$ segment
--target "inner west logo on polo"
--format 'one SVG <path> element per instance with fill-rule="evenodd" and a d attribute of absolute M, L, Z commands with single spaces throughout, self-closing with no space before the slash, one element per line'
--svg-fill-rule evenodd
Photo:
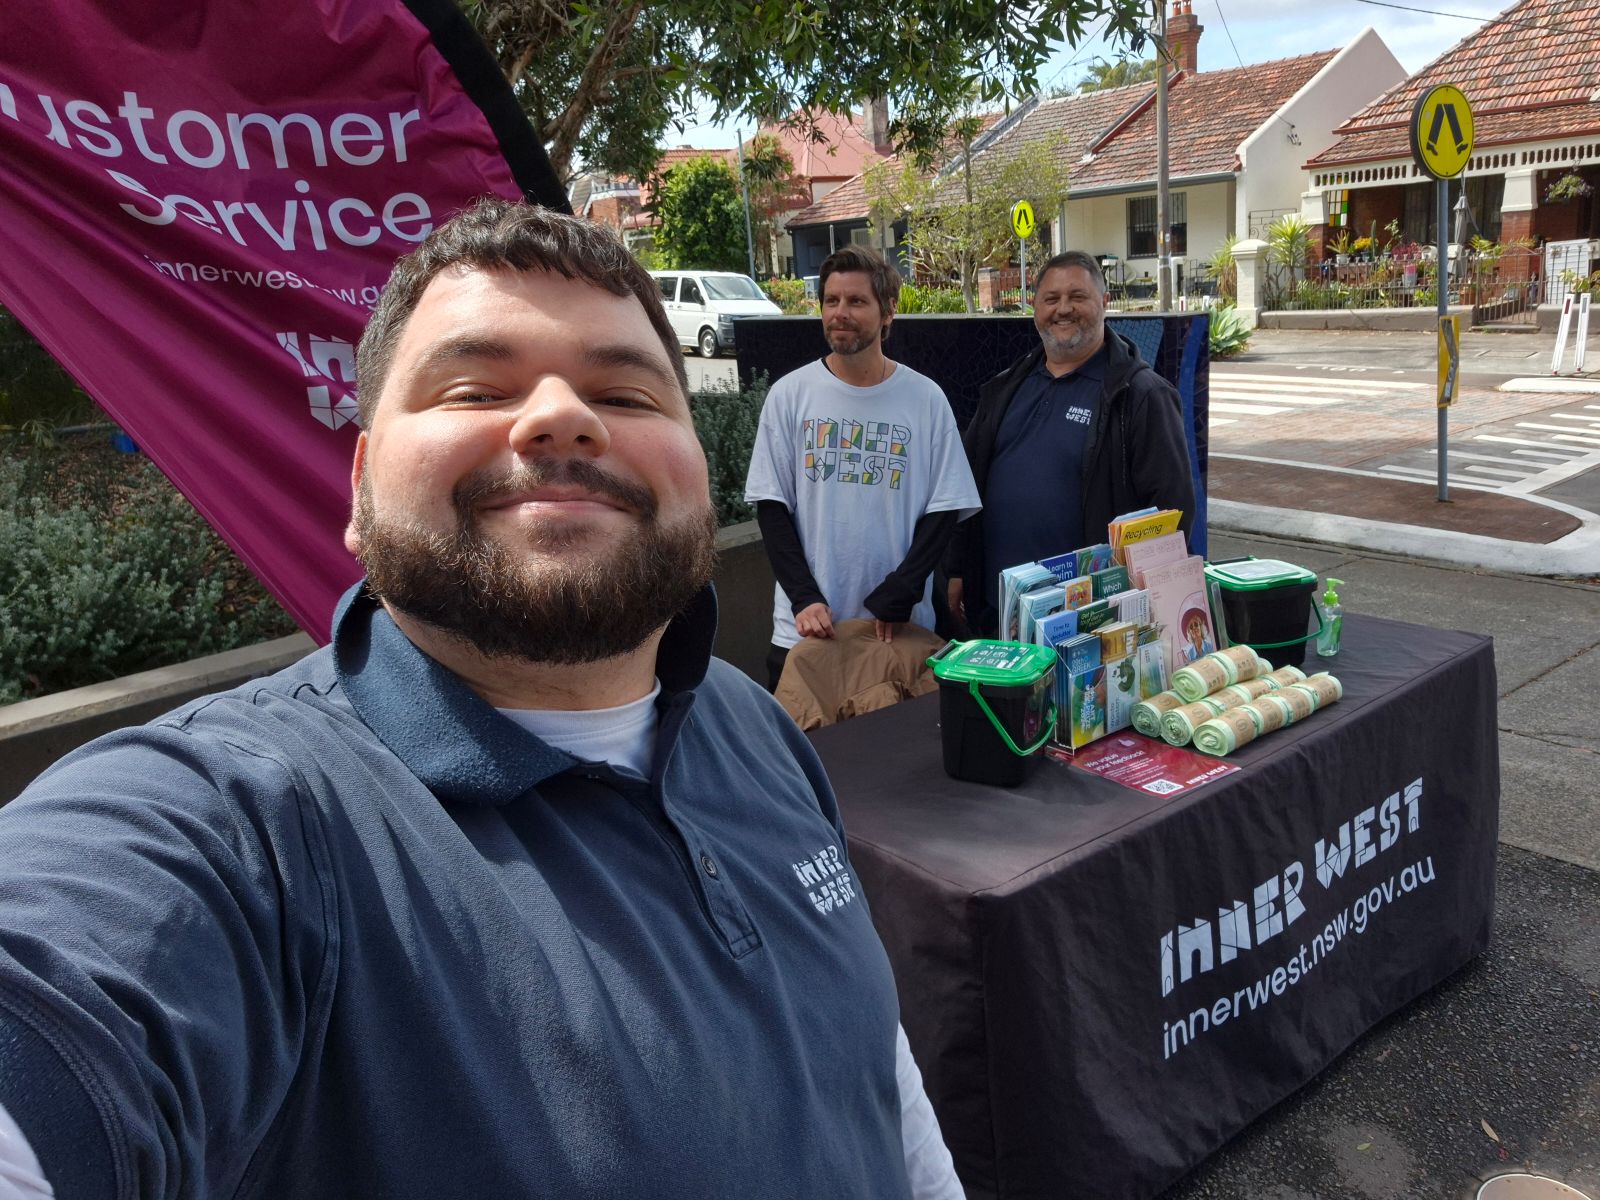
<path fill-rule="evenodd" d="M 825 915 L 848 904 L 855 899 L 856 893 L 849 873 L 836 845 L 829 845 L 816 853 L 812 858 L 793 863 L 792 867 L 801 885 L 807 888 L 808 898 L 818 912 Z"/>

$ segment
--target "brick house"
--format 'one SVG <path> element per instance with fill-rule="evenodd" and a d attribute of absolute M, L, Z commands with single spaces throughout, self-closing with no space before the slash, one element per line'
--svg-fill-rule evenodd
<path fill-rule="evenodd" d="M 1200 265 L 1225 238 L 1259 236 L 1271 220 L 1301 208 L 1304 155 L 1328 146 L 1350 113 L 1405 79 L 1404 70 L 1373 29 L 1365 29 L 1344 48 L 1226 70 L 1197 71 L 1197 42 L 1203 30 L 1186 0 L 1179 0 L 1167 25 L 1178 62 L 1168 86 L 1170 239 L 1181 277 L 1197 278 Z M 1143 83 L 1063 97 L 1030 100 L 991 127 L 974 145 L 974 164 L 1002 161 L 1029 143 L 1065 136 L 1073 162 L 1070 199 L 1058 213 L 1038 215 L 1048 223 L 1048 245 L 1085 249 L 1106 261 L 1113 286 L 1152 287 L 1157 267 L 1157 156 L 1155 84 Z M 857 180 L 790 220 L 796 243 L 867 237 L 866 191 Z M 1014 269 L 996 281 L 1001 288 L 1018 286 Z"/>
<path fill-rule="evenodd" d="M 1403 238 L 1426 245 L 1436 242 L 1435 184 L 1412 163 L 1408 131 L 1413 105 L 1425 91 L 1446 82 L 1462 89 L 1472 106 L 1475 126 L 1474 150 L 1462 175 L 1449 183 L 1452 207 L 1464 190 L 1476 232 L 1491 241 L 1531 238 L 1542 243 L 1567 243 L 1590 271 L 1596 264 L 1600 232 L 1600 52 L 1600 5 L 1593 0 L 1522 0 L 1341 124 L 1334 142 L 1304 162 L 1310 187 L 1301 209 L 1326 234 L 1346 225 L 1360 235 L 1398 220 Z M 1588 192 L 1561 202 L 1549 199 L 1550 188 L 1567 175 L 1575 175 Z"/>

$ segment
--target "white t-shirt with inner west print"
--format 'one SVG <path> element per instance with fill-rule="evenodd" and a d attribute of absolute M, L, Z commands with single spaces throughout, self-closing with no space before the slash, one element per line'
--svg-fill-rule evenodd
<path fill-rule="evenodd" d="M 837 379 L 819 359 L 774 382 L 764 405 L 747 480 L 745 501 L 777 500 L 792 512 L 806 559 L 835 620 L 872 617 L 862 602 L 903 559 L 910 547 L 917 520 L 928 512 L 957 511 L 962 520 L 979 510 L 980 501 L 948 401 L 936 382 L 898 363 L 885 380 L 871 387 L 857 387 Z M 775 588 L 773 644 L 788 648 L 799 642 L 791 603 L 780 585 Z M 930 578 L 911 620 L 931 630 L 934 622 Z"/>

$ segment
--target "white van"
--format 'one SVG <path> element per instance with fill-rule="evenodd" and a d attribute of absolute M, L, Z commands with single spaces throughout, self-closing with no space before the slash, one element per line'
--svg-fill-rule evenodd
<path fill-rule="evenodd" d="M 682 346 L 696 348 L 703 357 L 713 358 L 721 351 L 735 346 L 735 319 L 744 316 L 779 316 L 781 311 L 748 275 L 726 272 L 676 270 L 650 272 L 660 286 L 667 316 Z"/>

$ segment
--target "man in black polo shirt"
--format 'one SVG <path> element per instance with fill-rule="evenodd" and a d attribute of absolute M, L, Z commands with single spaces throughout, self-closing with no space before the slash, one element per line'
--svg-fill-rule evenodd
<path fill-rule="evenodd" d="M 1070 250 L 1050 259 L 1036 278 L 1033 305 L 1041 345 L 982 387 L 977 410 L 963 438 L 983 507 L 980 516 L 959 526 L 947 560 L 950 611 L 976 634 L 991 635 L 996 627 L 998 573 L 1004 568 L 1104 541 L 1108 523 L 1117 515 L 1149 506 L 1181 509 L 1185 534 L 1191 521 L 1194 497 L 1178 392 L 1143 361 L 1132 343 L 1104 326 L 1106 299 L 1103 275 L 1092 256 Z"/>

